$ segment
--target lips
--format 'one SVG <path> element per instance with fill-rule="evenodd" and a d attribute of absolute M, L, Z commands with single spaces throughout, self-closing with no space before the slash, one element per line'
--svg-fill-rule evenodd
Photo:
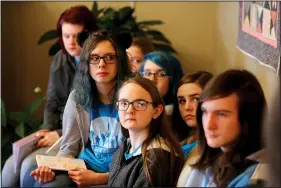
<path fill-rule="evenodd" d="M 134 118 L 127 118 L 126 121 L 137 120 Z"/>
<path fill-rule="evenodd" d="M 108 72 L 98 72 L 97 75 L 101 76 L 105 76 L 109 74 Z"/>
<path fill-rule="evenodd" d="M 187 114 L 189 115 L 184 116 L 184 119 L 187 120 L 194 119 L 196 117 L 193 115 Z"/>
<path fill-rule="evenodd" d="M 206 138 L 207 137 L 211 139 L 217 138 L 218 136 L 219 135 L 211 134 L 206 134 Z"/>

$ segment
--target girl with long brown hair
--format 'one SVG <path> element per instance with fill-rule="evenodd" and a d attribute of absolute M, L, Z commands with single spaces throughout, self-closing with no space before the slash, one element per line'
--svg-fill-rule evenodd
<path fill-rule="evenodd" d="M 154 83 L 147 79 L 139 76 L 137 76 L 126 81 L 121 87 L 118 94 L 118 100 L 116 104 L 122 128 L 123 135 L 128 138 L 123 143 L 118 151 L 114 155 L 110 172 L 108 186 L 113 187 L 135 187 L 158 186 L 163 186 L 170 187 L 175 186 L 184 161 L 183 157 L 183 153 L 179 144 L 176 139 L 172 134 L 171 127 L 167 120 L 167 116 L 164 110 L 164 103 Z"/>

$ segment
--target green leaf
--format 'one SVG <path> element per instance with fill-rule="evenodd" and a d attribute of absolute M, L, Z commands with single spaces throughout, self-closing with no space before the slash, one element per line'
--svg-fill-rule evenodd
<path fill-rule="evenodd" d="M 16 134 L 21 137 L 21 138 L 25 136 L 24 131 L 24 124 L 25 123 L 21 122 L 16 126 L 15 130 Z"/>
<path fill-rule="evenodd" d="M 8 114 L 8 118 L 13 121 L 20 122 L 29 122 L 33 119 L 32 114 L 31 114 L 27 112 L 11 112 Z"/>
<path fill-rule="evenodd" d="M 41 36 L 38 42 L 39 45 L 47 41 L 54 39 L 58 37 L 57 31 L 55 30 L 52 30 L 48 31 Z"/>
<path fill-rule="evenodd" d="M 45 101 L 45 97 L 43 96 L 44 97 L 39 97 L 36 99 L 24 109 L 24 111 L 32 114 L 33 113 L 37 110 L 40 105 L 43 105 L 41 104 Z"/>
<path fill-rule="evenodd" d="M 150 25 L 148 26 L 155 25 L 159 25 L 164 24 L 164 22 L 160 20 L 152 20 L 148 21 L 144 21 L 138 22 L 138 25 L 140 26 L 147 25 L 145 26 Z"/>
<path fill-rule="evenodd" d="M 6 112 L 6 108 L 3 100 L 2 99 L 1 97 L 1 127 L 6 127 L 7 121 Z"/>
<path fill-rule="evenodd" d="M 92 7 L 92 11 L 97 18 L 98 15 L 98 5 L 96 1 L 95 0 Z"/>
<path fill-rule="evenodd" d="M 154 40 L 160 41 L 163 42 L 170 44 L 172 43 L 160 32 L 156 30 L 149 30 L 147 31 L 146 32 L 147 36 L 153 39 Z"/>
<path fill-rule="evenodd" d="M 108 8 L 104 10 L 104 15 L 101 17 L 99 19 L 98 25 L 100 29 L 113 29 L 115 25 L 116 21 L 116 17 L 117 13 L 112 8 Z"/>
<path fill-rule="evenodd" d="M 170 53 L 177 53 L 173 47 L 167 44 L 155 43 L 153 42 L 154 47 L 155 45 L 156 50 L 163 51 Z"/>
<path fill-rule="evenodd" d="M 57 39 L 57 42 L 51 46 L 51 48 L 49 50 L 49 56 L 54 56 L 61 48 L 59 41 Z"/>
<path fill-rule="evenodd" d="M 96 18 L 97 17 L 98 18 L 99 15 L 103 12 L 104 12 L 105 8 L 100 8 L 102 9 L 98 10 Z M 98 21 L 99 20 L 97 20 L 97 21 Z"/>
<path fill-rule="evenodd" d="M 131 7 L 127 6 L 128 7 L 124 7 L 120 9 L 119 10 L 119 24 L 123 24 L 127 22 L 127 20 L 128 20 L 133 17 L 134 8 L 133 10 Z"/>
<path fill-rule="evenodd" d="M 2 140 L 1 144 L 1 148 L 5 147 L 7 144 L 11 143 L 11 137 L 9 136 L 4 136 L 3 138 L 2 136 L 1 142 Z"/>
<path fill-rule="evenodd" d="M 1 144 L 1 148 L 5 147 L 7 144 L 11 144 L 13 141 L 13 131 L 9 131 L 9 129 L 2 129 L 1 138 L 1 142 L 2 140 Z"/>

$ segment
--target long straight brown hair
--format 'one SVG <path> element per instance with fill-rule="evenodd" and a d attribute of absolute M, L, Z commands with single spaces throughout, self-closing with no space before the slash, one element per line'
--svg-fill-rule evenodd
<path fill-rule="evenodd" d="M 266 107 L 266 102 L 263 91 L 256 77 L 251 73 L 245 70 L 228 70 L 213 78 L 205 87 L 200 97 L 199 104 L 197 110 L 197 120 L 198 124 L 197 128 L 198 138 L 198 145 L 200 156 L 199 160 L 192 166 L 201 170 L 206 170 L 206 168 L 210 167 L 213 175 L 213 179 L 217 186 L 224 187 L 239 174 L 243 172 L 249 165 L 253 164 L 253 162 L 245 159 L 247 156 L 261 149 L 262 147 L 262 129 L 263 114 Z M 229 152 L 224 152 L 219 148 L 212 148 L 208 146 L 204 132 L 202 120 L 202 112 L 201 107 L 204 102 L 209 100 L 227 97 L 232 94 L 236 94 L 238 97 L 238 116 L 241 127 L 241 132 L 233 149 Z"/>
<path fill-rule="evenodd" d="M 178 89 L 183 85 L 188 83 L 192 83 L 196 84 L 203 90 L 208 81 L 214 76 L 210 73 L 206 71 L 195 71 L 197 72 L 193 72 L 185 74 L 180 80 L 176 88 L 174 103 L 173 122 L 173 130 L 179 141 L 182 141 L 189 137 L 193 135 L 195 133 L 191 133 L 191 129 L 185 122 L 181 116 L 180 112 L 179 111 L 179 106 L 177 96 Z"/>
<path fill-rule="evenodd" d="M 170 166 L 169 173 L 170 173 L 169 177 L 164 177 L 169 179 L 169 185 L 175 186 L 181 171 L 184 161 L 184 156 L 181 147 L 176 138 L 173 134 L 171 126 L 168 121 L 165 111 L 163 111 L 158 117 L 157 119 L 152 119 L 150 126 L 149 134 L 147 138 L 142 145 L 142 154 L 145 172 L 149 180 L 152 185 L 151 173 L 149 169 L 150 163 L 152 162 L 148 155 L 147 150 L 148 146 L 156 139 L 161 147 L 160 137 L 164 139 L 164 144 L 166 144 L 170 151 Z M 133 83 L 137 84 L 147 91 L 150 95 L 152 99 L 152 104 L 154 108 L 160 105 L 164 107 L 164 103 L 157 88 L 153 82 L 143 77 L 139 76 L 136 76 L 131 78 L 124 82 L 119 91 L 126 85 L 129 83 Z M 129 131 L 122 126 L 122 132 L 125 137 L 129 138 Z M 162 162 L 163 153 L 158 156 L 156 162 Z M 177 161 L 176 158 L 180 158 Z M 160 164 L 156 166 L 160 166 Z M 119 99 L 119 92 L 118 97 Z"/>

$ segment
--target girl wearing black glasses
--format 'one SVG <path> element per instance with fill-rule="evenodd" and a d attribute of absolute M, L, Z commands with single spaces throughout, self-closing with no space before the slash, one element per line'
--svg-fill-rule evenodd
<path fill-rule="evenodd" d="M 127 80 L 122 86 L 118 94 L 118 101 L 116 104 L 122 128 L 123 135 L 129 139 L 124 141 L 120 148 L 114 155 L 109 176 L 108 186 L 113 187 L 142 187 L 153 186 L 174 187 L 177 180 L 183 164 L 183 152 L 175 137 L 173 136 L 170 125 L 167 121 L 166 113 L 163 112 L 164 108 L 164 103 L 156 87 L 152 82 L 145 78 L 138 76 Z"/>
<path fill-rule="evenodd" d="M 88 170 L 80 169 L 73 169 L 67 172 L 55 171 L 47 167 L 35 167 L 26 180 L 24 180 L 24 186 L 62 187 L 73 186 L 85 186 L 106 184 L 108 180 L 108 173 L 111 163 L 113 153 L 118 150 L 119 146 L 124 139 L 121 132 L 121 128 L 117 111 L 113 104 L 115 93 L 119 88 L 121 82 L 129 72 L 128 60 L 127 55 L 125 50 L 130 46 L 132 40 L 130 34 L 116 34 L 104 31 L 99 31 L 90 35 L 84 44 L 74 81 L 73 90 L 68 99 L 63 116 L 63 137 L 60 149 L 57 156 L 64 157 L 79 158 L 84 160 Z"/>

